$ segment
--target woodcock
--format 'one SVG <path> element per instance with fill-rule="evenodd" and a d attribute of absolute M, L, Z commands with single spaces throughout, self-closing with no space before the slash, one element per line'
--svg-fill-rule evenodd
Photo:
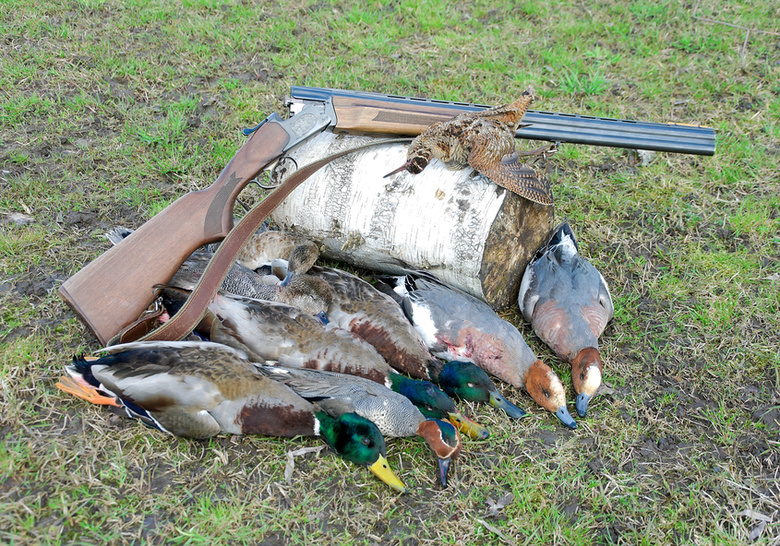
<path fill-rule="evenodd" d="M 417 175 L 426 168 L 432 159 L 438 159 L 454 171 L 470 166 L 497 184 L 531 201 L 544 205 L 553 205 L 553 200 L 548 184 L 539 179 L 534 169 L 520 162 L 520 155 L 538 155 L 551 147 L 547 147 L 532 151 L 518 153 L 515 149 L 515 133 L 519 128 L 529 126 L 520 122 L 534 99 L 533 90 L 529 89 L 513 102 L 476 112 L 467 112 L 433 125 L 414 139 L 409 147 L 406 163 L 386 176 L 390 176 L 404 170 Z"/>

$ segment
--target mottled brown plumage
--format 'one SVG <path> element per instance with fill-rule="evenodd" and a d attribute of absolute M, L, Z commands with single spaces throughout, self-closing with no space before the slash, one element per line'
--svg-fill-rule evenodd
<path fill-rule="evenodd" d="M 228 293 L 251 298 L 284 303 L 297 308 L 309 314 L 325 318 L 332 299 L 332 293 L 327 283 L 321 279 L 301 273 L 285 284 L 270 284 L 267 278 L 238 263 L 234 263 L 222 283 L 221 290 Z M 196 251 L 185 261 L 168 284 L 173 287 L 193 291 L 213 256 L 210 252 Z"/>
<path fill-rule="evenodd" d="M 534 98 L 533 91 L 528 89 L 514 102 L 477 112 L 466 112 L 446 121 L 434 124 L 412 141 L 407 154 L 407 163 L 386 176 L 405 170 L 415 175 L 423 171 L 432 159 L 438 159 L 454 170 L 470 166 L 500 186 L 536 203 L 551 205 L 553 201 L 548 184 L 541 180 L 533 168 L 520 162 L 521 155 L 541 154 L 544 149 L 518 153 L 515 149 L 515 132 L 524 125 L 521 121 Z"/>
<path fill-rule="evenodd" d="M 309 239 L 286 232 L 272 231 L 255 232 L 247 241 L 236 259 L 239 263 L 251 269 L 256 269 L 262 266 L 272 263 L 274 259 L 283 258 L 289 261 L 288 270 L 296 275 L 306 273 L 319 257 L 319 247 Z"/>

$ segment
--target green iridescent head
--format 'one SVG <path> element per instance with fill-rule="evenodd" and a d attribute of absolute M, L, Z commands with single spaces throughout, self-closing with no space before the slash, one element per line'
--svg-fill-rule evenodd
<path fill-rule="evenodd" d="M 477 402 L 489 402 L 491 393 L 497 390 L 495 386 L 485 371 L 470 362 L 453 361 L 445 364 L 438 378 L 438 383 L 445 392 L 451 396 L 465 400 Z"/>
<path fill-rule="evenodd" d="M 421 412 L 426 417 L 440 419 L 448 419 L 448 415 L 457 410 L 452 399 L 438 387 L 429 381 L 412 379 L 399 374 L 391 374 L 390 378 L 392 383 L 392 390 L 407 397 Z"/>
<path fill-rule="evenodd" d="M 470 362 L 452 361 L 444 365 L 438 378 L 438 382 L 442 389 L 452 397 L 475 402 L 487 403 L 506 412 L 511 418 L 521 418 L 527 416 L 525 412 L 507 400 L 499 391 L 485 371 Z"/>
<path fill-rule="evenodd" d="M 430 419 L 436 419 L 447 420 L 464 433 L 475 439 L 485 439 L 490 435 L 486 428 L 461 414 L 450 397 L 438 387 L 429 381 L 411 379 L 399 374 L 390 374 L 392 390 L 407 397 L 420 411 L 424 416 Z"/>
<path fill-rule="evenodd" d="M 397 491 L 403 492 L 407 489 L 391 470 L 386 458 L 386 448 L 384 439 L 378 428 L 373 422 L 354 413 L 345 413 L 337 417 L 332 417 L 321 411 L 315 413 L 319 423 L 319 433 L 337 454 L 350 461 L 363 466 L 368 466 L 371 471 L 384 482 Z"/>
<path fill-rule="evenodd" d="M 386 452 L 385 440 L 374 423 L 354 413 L 345 413 L 338 417 L 332 417 L 324 412 L 320 411 L 315 414 L 319 421 L 320 434 L 333 449 L 343 458 L 360 465 L 372 465 L 380 455 L 385 456 Z"/>

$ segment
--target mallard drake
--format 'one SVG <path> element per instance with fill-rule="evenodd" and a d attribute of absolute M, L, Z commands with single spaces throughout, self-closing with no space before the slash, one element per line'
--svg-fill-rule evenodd
<path fill-rule="evenodd" d="M 421 335 L 427 347 L 435 356 L 453 361 L 472 361 L 489 373 L 518 388 L 524 388 L 539 405 L 556 415 L 564 425 L 570 428 L 576 428 L 576 423 L 567 410 L 565 392 L 562 383 L 552 369 L 536 357 L 518 330 L 510 323 L 502 319 L 488 305 L 474 297 L 443 283 L 428 273 L 418 271 L 395 277 L 380 277 L 402 298 L 402 305 L 406 315 Z"/>
<path fill-rule="evenodd" d="M 329 310 L 329 320 L 371 344 L 383 358 L 395 368 L 413 377 L 432 381 L 441 387 L 448 395 L 475 402 L 486 402 L 505 411 L 510 417 L 519 418 L 526 416 L 525 412 L 507 400 L 498 390 L 486 373 L 471 362 L 444 363 L 432 357 L 420 335 L 404 314 L 397 302 L 390 296 L 380 291 L 369 283 L 350 273 L 333 268 L 314 266 L 309 271 L 308 275 L 325 280 L 331 289 L 332 301 Z"/>
<path fill-rule="evenodd" d="M 137 342 L 103 349 L 108 354 L 98 359 L 75 358 L 57 387 L 94 403 L 124 407 L 129 416 L 141 418 L 148 424 L 170 434 L 190 438 L 208 438 L 221 432 L 244 435 L 253 434 L 288 437 L 301 435 L 321 436 L 341 457 L 361 465 L 365 465 L 383 481 L 398 491 L 404 492 L 406 488 L 390 469 L 386 459 L 385 441 L 376 425 L 354 413 L 329 414 L 299 396 L 290 388 L 259 373 L 240 351 L 211 342 Z"/>
<path fill-rule="evenodd" d="M 450 422 L 426 418 L 409 399 L 377 383 L 364 378 L 331 372 L 303 369 L 292 369 L 280 366 L 257 364 L 261 373 L 288 386 L 305 399 L 314 400 L 324 408 L 341 408 L 341 411 L 352 411 L 376 424 L 384 436 L 396 437 L 421 436 L 433 451 L 438 460 L 440 481 L 443 486 L 447 486 L 447 476 L 451 461 L 461 452 L 460 436 Z"/>
<path fill-rule="evenodd" d="M 604 278 L 596 268 L 578 252 L 577 241 L 567 221 L 563 222 L 554 231 L 548 243 L 541 248 L 526 268 L 521 284 L 518 300 L 519 306 L 526 321 L 530 322 L 535 332 L 558 356 L 572 365 L 572 379 L 576 394 L 576 408 L 579 415 L 585 418 L 589 401 L 601 384 L 603 365 L 598 348 L 598 339 L 614 312 L 610 291 Z"/>
<path fill-rule="evenodd" d="M 282 304 L 223 294 L 218 294 L 209 306 L 207 317 L 201 325 L 200 332 L 213 341 L 223 343 L 246 351 L 251 358 L 277 362 L 286 367 L 316 369 L 361 376 L 379 383 L 411 399 L 426 416 L 449 420 L 462 431 L 472 437 L 482 439 L 488 436 L 487 429 L 462 415 L 448 396 L 432 383 L 408 378 L 398 373 L 368 344 L 346 331 L 331 324 L 326 325 L 295 308 Z"/>

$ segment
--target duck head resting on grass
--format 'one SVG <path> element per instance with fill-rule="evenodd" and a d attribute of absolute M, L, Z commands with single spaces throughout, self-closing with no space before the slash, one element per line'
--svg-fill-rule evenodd
<path fill-rule="evenodd" d="M 200 439 L 223 433 L 292 437 L 300 435 L 321 437 L 342 457 L 357 464 L 366 466 L 393 489 L 403 492 L 406 488 L 389 468 L 384 439 L 374 423 L 351 412 L 330 414 L 296 394 L 292 389 L 259 373 L 239 350 L 209 342 L 137 342 L 103 349 L 107 354 L 98 359 L 75 357 L 57 387 L 93 403 L 124 407 L 129 416 L 139 418 L 152 427 L 177 436 Z"/>
<path fill-rule="evenodd" d="M 452 460 L 458 456 L 461 450 L 461 441 L 456 429 L 451 423 L 442 420 L 426 418 L 409 399 L 377 383 L 364 378 L 337 373 L 305 369 L 294 369 L 278 366 L 258 364 L 258 368 L 261 373 L 288 386 L 299 395 L 308 400 L 316 400 L 319 405 L 325 408 L 333 407 L 345 412 L 354 412 L 375 423 L 383 435 L 394 437 L 418 436 L 424 439 L 436 456 L 438 461 L 440 483 L 446 487 L 448 471 Z"/>
<path fill-rule="evenodd" d="M 577 241 L 567 221 L 555 229 L 548 243 L 540 249 L 525 270 L 518 298 L 519 305 L 525 319 L 530 322 L 536 334 L 562 359 L 571 364 L 574 389 L 577 394 L 576 408 L 580 417 L 586 417 L 588 403 L 602 382 L 603 363 L 598 348 L 598 339 L 613 315 L 614 307 L 606 280 L 592 264 L 578 252 Z"/>

